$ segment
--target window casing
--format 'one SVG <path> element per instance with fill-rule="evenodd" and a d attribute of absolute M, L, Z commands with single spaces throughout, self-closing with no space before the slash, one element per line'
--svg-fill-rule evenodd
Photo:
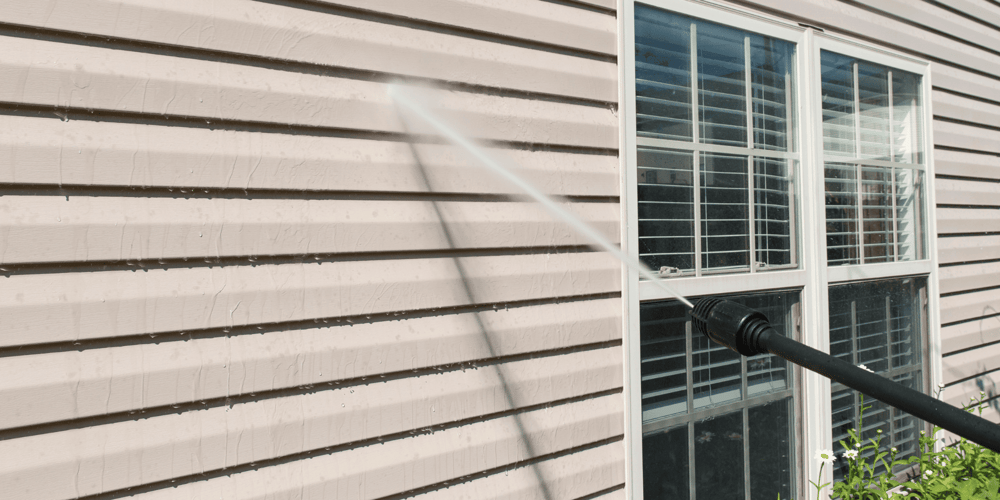
<path fill-rule="evenodd" d="M 750 12 L 698 2 L 626 1 L 623 22 L 623 152 L 625 227 L 622 246 L 668 278 L 671 286 L 686 297 L 790 293 L 795 296 L 792 336 L 822 350 L 831 352 L 831 328 L 839 320 L 835 291 L 853 288 L 873 293 L 901 282 L 919 283 L 911 312 L 921 319 L 909 331 L 911 347 L 907 368 L 882 373 L 925 389 L 938 381 L 937 365 L 928 361 L 937 337 L 936 266 L 930 208 L 933 204 L 929 100 L 929 69 L 924 62 Z M 693 399 L 673 401 L 674 410 L 650 407 L 649 380 L 649 310 L 679 308 L 661 289 L 630 274 L 625 286 L 629 410 L 630 498 L 643 498 L 644 488 L 664 488 L 662 477 L 644 478 L 644 447 L 709 446 L 697 440 L 707 410 L 720 421 L 738 407 L 747 417 L 756 403 L 750 392 L 696 410 Z M 820 448 L 835 449 L 834 405 L 844 417 L 845 392 L 820 376 L 789 367 L 789 444 L 796 450 L 789 466 L 794 472 L 793 496 L 803 496 L 819 469 L 811 458 Z M 737 117 L 729 123 L 704 112 L 711 91 L 700 72 L 705 66 L 702 35 L 718 34 L 731 53 L 742 52 L 743 71 L 731 63 L 728 113 Z M 773 53 L 788 54 L 782 96 L 755 94 L 755 47 L 762 54 L 766 39 L 775 40 Z M 746 185 L 723 203 L 741 207 L 725 231 L 712 231 L 713 184 L 707 178 L 721 169 L 716 158 L 728 159 L 730 176 L 741 176 L 728 186 Z M 847 60 L 854 99 L 850 109 L 824 104 L 823 72 Z M 673 61 L 672 104 L 663 107 L 656 99 L 666 100 L 650 63 Z M 712 465 L 688 449 L 687 494 L 692 499 L 719 492 L 697 492 L 698 469 Z M 903 441 L 917 424 L 892 411 L 883 423 Z M 756 113 L 763 96 L 784 106 L 781 112 Z M 747 472 L 743 496 L 762 490 Z M 748 132 L 725 135 L 710 129 L 721 124 Z M 672 376 L 693 379 L 698 370 L 689 358 L 686 371 Z M 761 169 L 761 161 L 781 164 L 776 173 Z M 785 130 L 772 128 L 777 116 L 784 116 Z M 760 178 L 780 180 L 778 187 L 758 182 Z M 683 314 L 673 313 L 673 324 L 684 324 Z M 730 239 L 727 245 L 713 245 L 712 238 Z M 834 141 L 849 130 L 854 140 Z M 657 49 L 656 44 L 669 46 L 675 56 Z M 850 190 L 842 173 L 853 174 Z M 709 54 L 718 60 L 726 55 L 718 50 Z M 753 443 L 742 448 L 752 455 Z M 749 384 L 744 367 L 742 385 Z M 661 28 L 651 35 L 650 24 Z"/>

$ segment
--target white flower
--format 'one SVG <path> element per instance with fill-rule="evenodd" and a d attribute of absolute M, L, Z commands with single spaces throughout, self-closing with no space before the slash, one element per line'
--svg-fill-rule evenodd
<path fill-rule="evenodd" d="M 819 450 L 816 455 L 816 458 L 823 463 L 828 464 L 832 464 L 836 459 L 836 458 L 833 452 L 829 450 Z"/>
<path fill-rule="evenodd" d="M 860 448 L 861 444 L 859 443 L 855 443 L 855 448 Z"/>
<path fill-rule="evenodd" d="M 945 384 L 941 383 L 942 384 L 938 384 L 938 388 L 940 389 L 944 389 L 945 388 Z"/>
<path fill-rule="evenodd" d="M 878 429 L 877 432 L 877 434 L 882 434 L 883 431 L 880 429 Z"/>
<path fill-rule="evenodd" d="M 893 447 L 892 446 L 891 451 L 892 453 L 896 453 L 897 452 L 897 448 Z"/>
<path fill-rule="evenodd" d="M 842 455 L 847 459 L 852 459 L 850 460 L 856 459 L 858 455 L 858 451 L 851 449 L 853 450 L 848 450 Z"/>
<path fill-rule="evenodd" d="M 872 370 L 868 368 L 863 364 L 859 365 L 858 366 L 858 367 L 871 373 L 874 373 L 873 370 Z"/>

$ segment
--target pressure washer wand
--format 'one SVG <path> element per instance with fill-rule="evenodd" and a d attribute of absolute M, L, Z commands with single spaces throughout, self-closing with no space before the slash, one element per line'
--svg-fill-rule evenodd
<path fill-rule="evenodd" d="M 744 356 L 750 356 L 767 353 L 773 354 L 849 387 L 997 452 L 1000 452 L 1000 426 L 984 419 L 830 355 L 797 342 L 774 331 L 766 317 L 758 311 L 730 301 L 707 298 L 699 300 L 691 311 L 695 329 L 714 341 Z"/>

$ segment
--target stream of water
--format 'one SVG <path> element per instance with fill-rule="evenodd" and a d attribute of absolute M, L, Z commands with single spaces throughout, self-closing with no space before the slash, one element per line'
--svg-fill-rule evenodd
<path fill-rule="evenodd" d="M 553 217 L 566 223 L 576 232 L 590 241 L 591 245 L 616 257 L 620 262 L 687 306 L 693 309 L 693 304 L 664 282 L 659 276 L 640 261 L 628 255 L 598 231 L 527 181 L 492 157 L 482 148 L 460 133 L 421 104 L 415 96 L 403 86 L 394 84 L 389 86 L 389 94 L 396 105 L 405 108 L 424 121 L 449 141 L 465 150 L 487 169 L 518 188 L 548 211 Z"/>

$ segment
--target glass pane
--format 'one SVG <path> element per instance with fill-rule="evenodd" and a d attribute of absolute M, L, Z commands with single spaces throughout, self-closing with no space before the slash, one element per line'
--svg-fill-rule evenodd
<path fill-rule="evenodd" d="M 858 211 L 856 166 L 851 164 L 833 163 L 826 163 L 825 168 L 827 255 L 828 265 L 854 264 L 859 263 L 858 239 Z"/>
<path fill-rule="evenodd" d="M 854 59 L 822 50 L 821 56 L 823 124 L 824 146 L 824 154 L 852 157 L 856 156 L 855 137 L 855 118 Z"/>
<path fill-rule="evenodd" d="M 694 408 L 697 409 L 735 401 L 741 399 L 742 372 L 741 361 L 741 356 L 737 353 L 710 340 L 702 334 L 692 336 L 692 369 Z"/>
<path fill-rule="evenodd" d="M 870 290 L 864 290 L 866 301 L 853 300 L 849 303 L 855 307 L 855 336 L 856 364 L 861 364 L 878 373 L 882 373 L 888 370 L 888 297 L 881 294 L 874 293 Z"/>
<path fill-rule="evenodd" d="M 751 499 L 791 498 L 793 481 L 792 476 L 792 455 L 793 451 L 792 440 L 788 431 L 791 426 L 791 397 L 768 404 L 748 409 L 750 484 Z"/>
<path fill-rule="evenodd" d="M 636 112 L 636 125 L 638 135 L 685 141 L 692 141 L 692 105 L 691 86 L 690 35 L 691 19 L 637 4 L 635 8 Z"/>
<path fill-rule="evenodd" d="M 640 307 L 641 337 L 641 379 L 643 423 L 647 423 L 667 416 L 687 412 L 687 376 L 686 329 L 687 319 L 685 306 L 675 301 L 645 303 Z"/>
<path fill-rule="evenodd" d="M 895 161 L 904 163 L 923 164 L 922 145 L 920 83 L 921 78 L 917 75 L 892 69 L 893 101 L 893 152 Z"/>
<path fill-rule="evenodd" d="M 779 266 L 792 264 L 792 187 L 789 161 L 754 157 L 754 201 L 756 262 L 769 266 Z"/>
<path fill-rule="evenodd" d="M 696 498 L 708 500 L 745 500 L 744 461 L 743 411 L 738 411 L 695 423 L 695 469 L 696 483 L 695 490 Z"/>
<path fill-rule="evenodd" d="M 903 289 L 889 295 L 889 310 L 892 362 L 892 369 L 904 368 L 921 365 L 921 333 L 923 329 L 920 315 L 914 312 L 919 309 L 919 299 L 914 291 L 910 291 Z"/>
<path fill-rule="evenodd" d="M 644 498 L 648 500 L 659 500 L 690 499 L 689 483 L 690 479 L 689 464 L 688 425 L 671 429 L 647 434 L 642 438 L 643 462 L 643 488 Z"/>
<path fill-rule="evenodd" d="M 694 217 L 693 154 L 689 152 L 678 152 L 644 149 L 640 148 L 637 153 L 638 175 L 638 225 L 640 258 L 651 268 L 656 270 L 663 266 L 674 267 L 683 270 L 694 270 Z"/>
<path fill-rule="evenodd" d="M 702 153 L 701 158 L 700 178 L 701 186 L 701 266 L 706 269 L 720 268 L 725 269 L 749 269 L 749 252 L 748 161 L 747 157 Z"/>
<path fill-rule="evenodd" d="M 860 158 L 890 160 L 890 136 L 889 129 L 890 115 L 888 69 L 883 66 L 874 65 L 863 61 L 857 61 L 858 79 L 858 93 L 860 136 Z"/>
<path fill-rule="evenodd" d="M 892 170 L 887 168 L 863 166 L 861 187 L 862 191 L 864 252 L 865 263 L 891 262 L 895 260 L 893 243 Z"/>
<path fill-rule="evenodd" d="M 747 125 L 745 35 L 743 31 L 734 29 L 711 23 L 697 23 L 697 57 L 699 98 L 700 142 L 705 143 L 747 147 Z"/>
<path fill-rule="evenodd" d="M 777 356 L 767 354 L 746 358 L 747 370 L 748 397 L 787 389 L 789 385 L 788 372 L 788 362 Z M 792 315 L 793 306 L 797 301 L 797 292 L 772 292 L 765 294 L 729 298 L 731 300 L 761 312 L 766 316 L 776 333 L 787 336 L 792 334 L 794 326 Z"/>
<path fill-rule="evenodd" d="M 904 261 L 925 259 L 924 242 L 925 241 L 921 211 L 924 204 L 923 199 L 923 172 L 904 168 L 895 168 L 896 187 L 897 247 L 899 259 Z"/>
<path fill-rule="evenodd" d="M 791 101 L 793 94 L 791 74 L 794 74 L 794 44 L 754 34 L 749 35 L 750 43 L 751 86 L 753 118 L 754 148 L 784 151 L 792 150 L 790 129 L 794 105 Z"/>
<path fill-rule="evenodd" d="M 900 456 L 904 458 L 914 455 L 918 452 L 919 433 L 923 425 L 921 421 L 905 412 L 892 408 L 893 441 L 896 445 Z M 922 370 L 917 370 L 893 377 L 893 380 L 917 391 L 922 391 Z"/>
<path fill-rule="evenodd" d="M 853 306 L 848 303 L 839 302 L 835 303 L 831 302 L 829 314 L 830 336 L 830 354 L 838 358 L 856 365 L 854 355 L 854 335 L 855 313 Z"/>

